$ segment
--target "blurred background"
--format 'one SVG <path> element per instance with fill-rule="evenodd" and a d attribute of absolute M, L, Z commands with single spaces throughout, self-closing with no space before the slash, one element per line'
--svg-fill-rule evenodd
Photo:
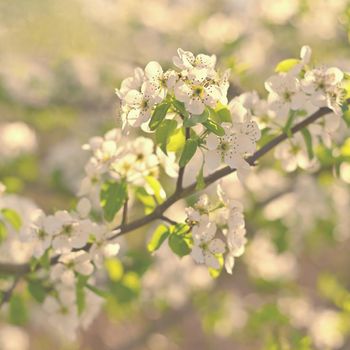
<path fill-rule="evenodd" d="M 280 60 L 298 56 L 301 45 L 311 45 L 316 63 L 330 64 L 350 72 L 350 1 L 344 0 L 122 0 L 0 0 L 0 179 L 11 194 L 2 200 L 27 216 L 36 205 L 49 213 L 73 206 L 87 156 L 80 148 L 91 136 L 100 135 L 117 125 L 117 101 L 114 90 L 137 66 L 144 67 L 151 59 L 160 62 L 164 68 L 169 67 L 178 47 L 198 53 L 217 54 L 220 68 L 231 68 L 231 97 L 244 91 L 255 90 L 265 98 L 264 83 Z M 122 264 L 116 259 L 107 270 L 112 293 L 102 311 L 89 328 L 81 332 L 73 343 L 41 325 L 39 306 L 31 302 L 28 310 L 23 306 L 12 319 L 6 312 L 0 316 L 0 350 L 149 349 L 270 349 L 349 349 L 350 277 L 349 271 L 350 201 L 350 138 L 343 134 L 342 143 L 331 153 L 321 149 L 321 168 L 316 173 L 296 172 L 286 175 L 271 156 L 250 177 L 244 189 L 236 180 L 226 179 L 229 192 L 245 202 L 249 244 L 246 254 L 238 260 L 233 276 L 223 276 L 213 282 L 204 269 L 194 267 L 190 259 L 179 260 L 164 248 L 157 256 L 151 257 L 144 250 L 147 233 L 128 238 L 129 250 Z M 27 258 L 17 241 L 6 246 L 6 253 L 14 261 L 22 262 Z M 172 211 L 173 218 L 182 215 L 186 203 L 178 203 Z M 336 179 L 333 164 L 337 163 Z"/>

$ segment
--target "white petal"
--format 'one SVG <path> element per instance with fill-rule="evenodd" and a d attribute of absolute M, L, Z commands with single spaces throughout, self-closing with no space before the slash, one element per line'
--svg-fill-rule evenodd
<path fill-rule="evenodd" d="M 159 79 L 161 78 L 163 74 L 163 70 L 159 63 L 155 61 L 150 61 L 145 68 L 145 73 L 148 79 L 152 79 L 155 78 Z"/>
<path fill-rule="evenodd" d="M 211 253 L 216 254 L 221 254 L 225 252 L 226 247 L 224 242 L 220 239 L 216 238 L 217 239 L 213 239 L 208 245 L 208 249 L 209 249 Z"/>
<path fill-rule="evenodd" d="M 188 110 L 191 114 L 198 115 L 202 114 L 204 112 L 205 106 L 203 102 L 198 98 L 191 98 L 186 104 Z"/>
<path fill-rule="evenodd" d="M 205 263 L 207 266 L 215 269 L 219 269 L 220 268 L 220 264 L 216 257 L 208 251 L 205 251 L 204 253 L 204 257 Z"/>
<path fill-rule="evenodd" d="M 80 199 L 77 205 L 77 211 L 81 217 L 85 218 L 86 217 L 87 217 L 90 212 L 91 208 L 91 203 L 86 197 Z"/>
<path fill-rule="evenodd" d="M 193 246 L 192 250 L 191 255 L 195 262 L 200 263 L 198 264 L 204 263 L 204 257 L 202 249 L 197 246 Z"/>

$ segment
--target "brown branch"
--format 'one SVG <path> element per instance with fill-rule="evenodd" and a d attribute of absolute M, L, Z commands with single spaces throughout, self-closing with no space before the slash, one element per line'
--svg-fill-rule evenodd
<path fill-rule="evenodd" d="M 196 188 L 197 184 L 196 182 L 188 186 L 175 191 L 168 199 L 158 206 L 157 206 L 153 212 L 128 224 L 118 226 L 115 230 L 119 231 L 109 239 L 114 239 L 142 227 L 156 220 L 164 218 L 163 213 L 176 202 L 181 199 L 193 194 L 197 192 Z M 251 165 L 255 164 L 257 160 L 288 138 L 287 134 L 283 132 L 262 147 L 251 156 L 247 158 L 247 162 Z M 325 115 L 333 111 L 326 107 L 323 107 L 290 129 L 290 133 L 294 134 L 306 127 Z M 205 177 L 204 180 L 206 187 L 207 187 L 218 180 L 236 171 L 237 170 L 226 166 Z M 0 264 L 0 273 L 7 274 L 22 274 L 30 271 L 30 268 L 28 264 L 17 265 L 11 264 Z M 56 262 L 58 257 L 52 258 L 52 263 Z M 350 104 L 350 98 L 345 103 Z M 85 249 L 89 249 L 87 245 Z"/>
<path fill-rule="evenodd" d="M 4 292 L 2 298 L 0 302 L 0 308 L 1 310 L 2 306 L 10 300 L 13 293 L 17 285 L 22 277 L 22 275 L 17 275 L 11 285 L 9 289 Z"/>

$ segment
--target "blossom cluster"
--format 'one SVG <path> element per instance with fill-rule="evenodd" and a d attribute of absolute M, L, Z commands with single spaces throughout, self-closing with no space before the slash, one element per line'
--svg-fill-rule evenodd
<path fill-rule="evenodd" d="M 206 171 L 213 171 L 224 163 L 237 170 L 239 178 L 243 179 L 249 169 L 249 165 L 244 158 L 255 151 L 257 142 L 261 136 L 259 128 L 251 111 L 242 104 L 240 99 L 236 98 L 228 104 L 227 93 L 229 86 L 229 69 L 221 74 L 216 69 L 216 55 L 211 56 L 200 54 L 196 56 L 191 52 L 178 49 L 178 55 L 173 58 L 175 70 L 171 69 L 165 72 L 158 62 L 151 61 L 146 67 L 144 71 L 140 68 L 135 69 L 134 76 L 126 79 L 121 83 L 121 87 L 116 92 L 121 102 L 121 118 L 123 128 L 132 127 L 141 127 L 142 131 L 152 132 L 150 118 L 155 115 L 157 107 L 164 105 L 167 120 L 176 119 L 183 123 L 183 126 L 203 123 L 205 132 L 199 145 L 205 155 L 204 164 Z M 225 108 L 229 116 L 222 120 L 222 132 L 219 136 L 204 124 L 209 120 L 213 122 L 212 113 L 221 106 Z"/>
<path fill-rule="evenodd" d="M 291 60 L 282 61 L 276 69 L 281 71 L 277 74 L 270 77 L 265 83 L 265 87 L 268 92 L 268 107 L 271 118 L 271 127 L 284 128 L 287 132 L 294 125 L 296 120 L 312 113 L 322 107 L 328 107 L 330 111 L 323 119 L 310 126 L 308 130 L 301 134 L 296 134 L 289 138 L 288 142 L 279 145 L 275 151 L 276 158 L 281 160 L 283 168 L 287 171 L 293 171 L 298 167 L 305 169 L 317 165 L 317 161 L 311 152 L 320 142 L 327 147 L 331 147 L 335 134 L 345 129 L 346 125 L 342 117 L 343 113 L 342 109 L 345 99 L 345 91 L 343 86 L 344 74 L 339 68 L 333 67 L 317 66 L 311 69 L 311 49 L 307 46 L 303 46 L 300 53 L 300 60 Z M 290 66 L 286 68 L 283 64 L 288 66 L 288 61 Z"/>
<path fill-rule="evenodd" d="M 241 203 L 228 197 L 225 193 L 220 185 L 217 186 L 218 203 L 211 204 L 207 195 L 203 194 L 195 205 L 186 209 L 187 215 L 187 223 L 191 226 L 193 241 L 193 245 L 191 255 L 197 263 L 206 265 L 210 268 L 219 269 L 224 265 L 227 272 L 232 274 L 235 258 L 241 256 L 244 252 L 246 241 L 245 235 L 246 233 L 243 212 L 243 207 Z"/>
<path fill-rule="evenodd" d="M 95 267 L 100 268 L 105 258 L 118 255 L 120 244 L 111 238 L 111 230 L 105 225 L 97 223 L 88 218 L 92 204 L 88 199 L 83 198 L 78 202 L 76 212 L 71 213 L 64 210 L 57 211 L 52 215 L 46 215 L 40 210 L 29 231 L 24 231 L 19 238 L 24 242 L 31 245 L 33 249 L 33 256 L 43 268 L 38 274 L 43 280 L 48 292 L 43 304 L 43 309 L 47 314 L 50 322 L 57 327 L 61 333 L 70 338 L 74 338 L 78 327 L 88 325 L 99 311 L 102 299 L 83 285 L 85 303 L 86 307 L 79 313 L 77 297 L 77 281 L 81 278 L 85 283 L 94 284 L 93 274 Z"/>
<path fill-rule="evenodd" d="M 86 195 L 98 202 L 101 185 L 104 181 L 111 179 L 117 181 L 121 179 L 134 186 L 146 186 L 145 178 L 148 176 L 159 177 L 160 165 L 169 177 L 176 177 L 178 172 L 178 165 L 175 161 L 175 154 L 170 152 L 166 156 L 159 148 L 155 146 L 152 139 L 143 137 L 138 137 L 132 141 L 124 139 L 121 133 L 116 129 L 112 129 L 102 137 L 94 137 L 90 139 L 89 143 L 84 145 L 82 149 L 89 150 L 92 154 L 85 167 L 85 176 L 81 183 L 79 193 L 80 197 Z"/>

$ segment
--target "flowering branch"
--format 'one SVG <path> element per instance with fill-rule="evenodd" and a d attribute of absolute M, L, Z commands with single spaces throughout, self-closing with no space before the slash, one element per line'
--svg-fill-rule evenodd
<path fill-rule="evenodd" d="M 126 234 L 146 225 L 155 220 L 163 220 L 173 224 L 176 222 L 164 216 L 164 212 L 176 202 L 181 199 L 198 192 L 196 182 L 186 187 L 182 188 L 182 180 L 184 171 L 184 167 L 180 169 L 175 192 L 166 200 L 161 204 L 157 206 L 153 212 L 141 218 L 129 223 L 126 222 L 127 211 L 124 206 L 123 224 L 115 228 L 116 233 L 110 237 L 111 240 Z M 251 156 L 247 158 L 247 162 L 251 165 L 255 165 L 256 161 L 289 137 L 297 133 L 323 116 L 333 111 L 327 107 L 323 107 L 290 129 L 289 136 L 284 131 L 262 147 Z M 29 264 L 20 264 L 0 263 L 0 273 L 10 275 L 22 275 L 30 272 L 30 268 Z M 226 166 L 205 177 L 204 180 L 205 187 L 207 187 L 218 180 L 236 171 L 236 169 Z M 51 264 L 55 264 L 57 261 L 57 257 L 52 259 Z M 89 251 L 90 244 L 83 248 Z M 346 99 L 346 104 L 350 104 L 350 99 Z"/>

